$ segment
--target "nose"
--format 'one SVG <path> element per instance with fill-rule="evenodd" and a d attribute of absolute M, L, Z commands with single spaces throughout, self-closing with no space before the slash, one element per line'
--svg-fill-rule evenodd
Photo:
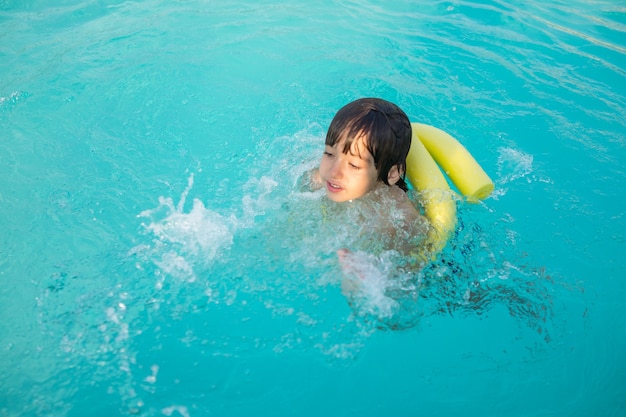
<path fill-rule="evenodd" d="M 335 158 L 331 166 L 329 171 L 331 178 L 338 179 L 342 178 L 343 176 L 343 170 L 342 165 L 340 159 L 342 158 Z"/>

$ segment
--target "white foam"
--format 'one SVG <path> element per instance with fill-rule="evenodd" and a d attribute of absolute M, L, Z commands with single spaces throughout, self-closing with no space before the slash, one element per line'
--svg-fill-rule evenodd
<path fill-rule="evenodd" d="M 510 148 L 500 148 L 497 164 L 498 166 L 498 171 L 499 183 L 506 184 L 527 176 L 533 172 L 533 156 L 518 150 Z"/>
<path fill-rule="evenodd" d="M 164 273 L 191 282 L 195 281 L 196 277 L 194 266 L 198 265 L 203 267 L 209 264 L 219 256 L 220 252 L 231 247 L 233 240 L 233 222 L 208 208 L 198 199 L 194 199 L 190 212 L 185 212 L 185 203 L 188 195 L 193 185 L 193 173 L 188 179 L 188 184 L 182 194 L 179 202 L 175 205 L 172 198 L 159 197 L 159 204 L 156 208 L 141 212 L 138 217 L 148 218 L 150 222 L 142 223 L 146 232 L 154 236 L 152 245 L 139 245 L 132 249 L 129 254 L 150 253 L 154 263 Z"/>
<path fill-rule="evenodd" d="M 166 415 L 167 416 L 172 416 L 175 412 L 179 414 L 180 416 L 185 417 L 190 417 L 190 414 L 187 407 L 186 406 L 178 405 L 171 405 L 173 406 L 166 407 L 161 410 L 162 414 Z"/>
<path fill-rule="evenodd" d="M 144 381 L 149 383 L 154 384 L 157 380 L 157 375 L 159 370 L 159 366 L 157 365 L 152 365 L 150 368 L 152 373 L 144 379 Z"/>
<path fill-rule="evenodd" d="M 248 181 L 245 186 L 246 194 L 242 197 L 243 215 L 242 219 L 236 223 L 241 227 L 250 227 L 254 224 L 256 217 L 263 215 L 270 209 L 276 209 L 276 201 L 271 198 L 270 195 L 274 189 L 278 186 L 277 182 L 263 175 L 260 179 L 253 178 Z"/>
<path fill-rule="evenodd" d="M 346 296 L 354 300 L 360 313 L 374 316 L 380 319 L 390 318 L 397 312 L 399 304 L 396 300 L 388 295 L 388 291 L 394 285 L 393 281 L 398 279 L 396 269 L 391 260 L 358 251 L 343 257 L 342 266 L 346 276 L 341 286 Z"/>
<path fill-rule="evenodd" d="M 525 177 L 529 181 L 531 180 L 527 178 L 533 171 L 533 156 L 518 150 L 510 148 L 500 148 L 497 164 L 498 168 L 498 178 L 496 181 L 496 188 L 491 196 L 496 200 L 500 197 L 506 194 L 507 189 L 505 185 Z"/>

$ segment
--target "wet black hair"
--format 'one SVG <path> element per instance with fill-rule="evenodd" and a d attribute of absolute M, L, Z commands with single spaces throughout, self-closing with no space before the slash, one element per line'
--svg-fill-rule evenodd
<path fill-rule="evenodd" d="M 406 159 L 410 148 L 412 134 L 410 121 L 405 113 L 396 105 L 388 101 L 378 98 L 361 98 L 346 105 L 337 112 L 330 125 L 326 137 L 325 144 L 332 147 L 336 146 L 341 140 L 345 140 L 342 152 L 346 155 L 350 150 L 353 142 L 362 135 L 367 149 L 373 157 L 379 180 L 388 185 L 388 174 L 393 166 L 399 166 L 402 174 L 396 185 L 407 192 L 407 185 L 405 180 L 406 168 Z"/>

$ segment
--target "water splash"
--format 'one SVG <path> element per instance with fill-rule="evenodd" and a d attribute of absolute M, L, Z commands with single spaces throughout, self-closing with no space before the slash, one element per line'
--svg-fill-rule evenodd
<path fill-rule="evenodd" d="M 360 251 L 352 253 L 344 252 L 340 255 L 344 276 L 342 283 L 342 291 L 349 301 L 357 316 L 373 319 L 377 322 L 379 327 L 387 327 L 392 328 L 407 327 L 408 322 L 413 322 L 415 317 L 411 314 L 417 310 L 415 303 L 409 308 L 403 308 L 403 302 L 409 300 L 413 303 L 417 302 L 419 275 L 417 270 L 406 270 L 401 267 L 405 262 L 401 254 L 395 251 L 386 251 L 377 256 L 370 253 Z M 400 325 L 402 321 L 404 325 Z"/>
<path fill-rule="evenodd" d="M 142 224 L 145 232 L 153 236 L 152 245 L 138 245 L 129 252 L 135 254 L 140 253 L 147 254 L 163 273 L 190 282 L 195 281 L 197 277 L 196 268 L 209 266 L 223 251 L 228 249 L 233 243 L 233 233 L 238 224 L 233 217 L 226 218 L 206 207 L 203 202 L 195 198 L 190 212 L 185 212 L 185 203 L 188 195 L 193 185 L 193 173 L 188 177 L 188 183 L 180 198 L 179 202 L 175 205 L 173 199 L 169 197 L 159 197 L 159 205 L 155 208 L 141 212 L 137 217 L 150 219 Z M 157 284 L 157 289 L 162 286 L 162 278 Z"/>
<path fill-rule="evenodd" d="M 498 168 L 498 184 L 506 184 L 525 177 L 532 173 L 533 169 L 533 156 L 518 150 L 510 148 L 500 148 L 497 164 Z"/>
<path fill-rule="evenodd" d="M 14 109 L 18 104 L 31 96 L 31 94 L 26 92 L 20 91 L 16 91 L 12 93 L 7 97 L 0 96 L 0 113 L 7 112 Z"/>
<path fill-rule="evenodd" d="M 510 148 L 500 148 L 497 164 L 497 171 L 496 188 L 492 194 L 491 197 L 497 200 L 500 197 L 505 195 L 509 184 L 520 179 L 528 177 L 533 171 L 533 156 L 518 150 Z"/>

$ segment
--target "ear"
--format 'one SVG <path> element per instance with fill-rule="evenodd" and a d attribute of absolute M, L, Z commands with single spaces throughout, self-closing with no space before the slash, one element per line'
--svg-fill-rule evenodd
<path fill-rule="evenodd" d="M 388 173 L 388 178 L 387 178 L 389 185 L 395 185 L 400 179 L 403 172 L 400 167 L 399 165 L 395 165 L 393 166 L 392 166 Z"/>

